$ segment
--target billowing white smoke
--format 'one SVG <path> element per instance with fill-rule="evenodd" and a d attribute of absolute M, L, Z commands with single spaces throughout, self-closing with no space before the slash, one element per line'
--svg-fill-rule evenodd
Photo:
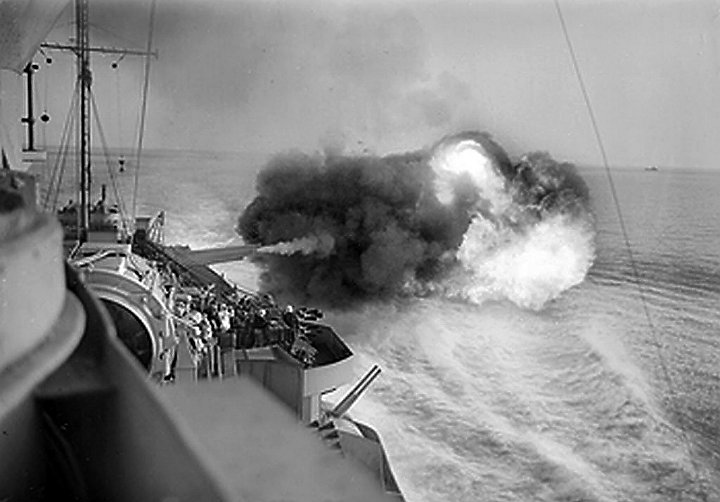
<path fill-rule="evenodd" d="M 461 286 L 463 297 L 479 304 L 489 299 L 507 299 L 524 308 L 539 309 L 566 290 L 582 282 L 594 259 L 594 248 L 593 233 L 590 226 L 561 215 L 556 215 L 526 228 L 521 233 L 502 226 L 498 226 L 480 218 L 473 221 L 458 252 L 466 277 Z"/>
<path fill-rule="evenodd" d="M 479 197 L 473 219 L 456 254 L 461 266 L 444 288 L 448 293 L 478 303 L 493 299 L 507 299 L 524 308 L 539 309 L 566 290 L 582 282 L 594 260 L 594 234 L 589 214 L 566 214 L 561 211 L 537 213 L 528 212 L 529 208 L 513 198 L 512 180 L 508 180 L 482 145 L 470 138 L 455 143 L 440 145 L 430 162 L 438 178 L 435 187 L 437 198 L 444 204 L 451 204 L 459 190 L 467 190 L 467 183 L 472 183 Z M 533 217 L 517 218 L 523 214 L 533 214 Z"/>
<path fill-rule="evenodd" d="M 292 240 L 288 242 L 282 242 L 271 245 L 261 247 L 256 250 L 257 253 L 261 253 L 285 255 L 302 254 L 302 255 L 317 254 L 322 257 L 330 255 L 334 248 L 335 244 L 334 238 L 328 234 L 325 233 L 321 234 L 315 234 Z"/>

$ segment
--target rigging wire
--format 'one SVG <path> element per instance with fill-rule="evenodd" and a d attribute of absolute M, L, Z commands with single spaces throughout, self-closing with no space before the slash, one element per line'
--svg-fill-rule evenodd
<path fill-rule="evenodd" d="M 132 201 L 132 220 L 135 222 L 137 206 L 137 197 L 141 160 L 147 103 L 147 97 L 149 84 L 150 60 L 152 49 L 156 4 L 156 0 L 152 0 L 150 9 L 149 30 L 146 49 L 144 72 L 144 77 L 141 114 L 140 119 L 140 129 L 138 133 L 138 141 L 136 157 L 135 175 Z"/>
<path fill-rule="evenodd" d="M 63 179 L 71 144 L 70 137 L 70 132 L 65 140 L 62 152 L 59 155 L 57 161 L 61 163 L 60 171 L 55 189 L 55 194 L 51 210 L 54 212 L 57 211 L 58 203 L 58 199 L 61 192 Z M 73 113 L 69 130 L 74 129 L 76 118 L 75 113 Z M 78 106 L 75 103 L 75 108 Z"/>
<path fill-rule="evenodd" d="M 43 79 L 43 112 L 40 118 L 42 122 L 41 135 L 41 147 L 43 151 L 47 151 L 46 124 L 47 121 L 45 119 L 48 115 L 47 111 L 48 99 L 48 95 L 49 79 L 47 75 L 50 65 L 46 62 L 49 60 L 46 56 L 46 60 L 45 71 L 41 72 Z"/>
<path fill-rule="evenodd" d="M 62 132 L 59 151 L 55 161 L 43 203 L 43 209 L 48 210 L 49 206 L 50 197 L 54 194 L 53 204 L 51 210 L 56 212 L 58 199 L 62 186 L 62 181 L 66 164 L 68 150 L 71 142 L 70 139 L 75 122 L 77 102 L 79 94 L 77 82 L 75 88 Z"/>
<path fill-rule="evenodd" d="M 118 61 L 115 61 L 113 68 L 115 71 L 116 97 L 116 114 L 117 120 L 118 142 L 118 147 L 121 148 L 123 147 L 122 113 L 121 92 L 120 77 L 120 72 L 119 68 Z"/>
<path fill-rule="evenodd" d="M 128 228 L 127 213 L 125 206 L 124 201 L 118 188 L 116 177 L 111 165 L 110 157 L 111 157 L 105 135 L 99 118 L 99 114 L 94 94 L 91 92 L 90 94 L 92 106 L 98 133 L 101 140 L 107 168 L 113 191 L 120 212 L 122 225 L 127 229 Z"/>
<path fill-rule="evenodd" d="M 48 93 L 48 82 L 46 78 L 45 83 L 45 103 L 43 113 L 41 116 L 42 123 L 43 122 L 41 130 L 42 133 L 41 138 L 42 149 L 47 151 L 47 123 L 50 119 L 47 111 Z M 47 116 L 47 120 L 45 119 Z"/>
<path fill-rule="evenodd" d="M 672 377 L 662 350 L 662 343 L 648 306 L 647 296 L 641 280 L 636 258 L 631 246 L 626 224 L 621 209 L 619 199 L 596 118 L 587 89 L 582 76 L 577 58 L 560 5 L 558 0 L 554 0 L 555 6 L 571 59 L 573 68 L 586 106 L 589 117 L 602 159 L 604 168 L 618 219 L 624 243 L 630 263 L 632 272 L 632 279 L 637 289 L 641 301 L 642 309 L 652 336 L 660 364 L 662 374 L 667 384 L 671 405 L 677 402 L 677 392 L 675 383 Z M 701 482 L 705 481 L 700 474 L 700 470 L 693 456 L 690 441 L 684 429 L 680 426 L 678 429 L 680 437 L 687 451 L 695 479 Z M 703 485 L 701 495 L 707 499 L 707 492 Z"/>

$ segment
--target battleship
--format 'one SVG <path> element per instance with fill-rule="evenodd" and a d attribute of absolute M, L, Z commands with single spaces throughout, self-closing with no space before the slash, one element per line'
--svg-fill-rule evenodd
<path fill-rule="evenodd" d="M 96 204 L 92 204 L 90 111 L 92 102 L 90 53 L 106 51 L 146 58 L 146 85 L 152 49 L 151 36 L 144 52 L 90 46 L 87 0 L 74 0 L 76 35 L 70 45 L 44 41 L 67 2 L 0 0 L 0 69 L 3 166 L 0 179 L 0 500 L 39 500 L 63 498 L 85 500 L 404 500 L 379 436 L 372 427 L 352 419 L 347 412 L 380 373 L 380 367 L 372 366 L 335 405 L 326 402 L 324 396 L 354 382 L 357 369 L 353 351 L 314 308 L 278 305 L 274 298 L 233 284 L 210 268 L 211 264 L 246 258 L 264 252 L 258 245 L 199 250 L 164 244 L 165 213 L 128 217 L 121 204 L 110 202 L 105 185 Z M 19 82 L 24 77 L 31 88 L 33 58 L 39 49 L 73 52 L 77 60 L 77 149 L 79 200 L 57 211 L 38 208 L 39 182 L 27 172 L 25 160 L 40 158 L 32 143 L 34 117 L 30 91 L 26 101 L 27 145 L 23 152 L 9 131 L 17 120 L 10 111 L 20 108 Z"/>

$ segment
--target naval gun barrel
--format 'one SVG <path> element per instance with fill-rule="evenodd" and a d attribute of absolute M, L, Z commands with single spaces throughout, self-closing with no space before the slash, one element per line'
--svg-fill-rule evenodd
<path fill-rule="evenodd" d="M 348 393 L 329 413 L 332 417 L 341 417 L 349 410 L 381 372 L 379 365 L 374 365 L 355 385 Z"/>
<path fill-rule="evenodd" d="M 185 256 L 192 260 L 192 264 L 203 265 L 208 265 L 235 261 L 239 261 L 255 254 L 260 246 L 254 245 L 236 245 L 234 246 L 228 246 L 195 250 L 189 250 L 184 252 Z"/>

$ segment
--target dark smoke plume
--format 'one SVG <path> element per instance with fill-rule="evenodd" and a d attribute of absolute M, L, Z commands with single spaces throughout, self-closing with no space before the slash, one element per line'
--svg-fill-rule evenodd
<path fill-rule="evenodd" d="M 336 304 L 364 298 L 390 296 L 404 290 L 407 284 L 434 281 L 456 264 L 455 256 L 473 219 L 482 216 L 483 200 L 478 189 L 461 177 L 453 188 L 454 196 L 451 202 L 440 202 L 435 192 L 436 171 L 430 165 L 437 145 L 429 150 L 382 157 L 376 156 L 285 154 L 274 157 L 258 175 L 256 197 L 239 218 L 238 231 L 247 243 L 267 246 L 315 236 L 335 244 L 331 252 L 286 255 L 266 254 L 258 258 L 265 267 L 263 288 L 280 295 Z M 573 210 L 574 199 L 587 197 L 587 189 L 570 165 L 557 163 L 544 153 L 524 156 L 518 165 L 513 165 L 502 148 L 485 133 L 463 133 L 444 139 L 440 144 L 469 140 L 480 145 L 507 184 L 508 194 L 524 208 L 512 218 L 539 219 L 547 212 Z"/>
<path fill-rule="evenodd" d="M 519 205 L 543 213 L 567 213 L 579 218 L 588 218 L 590 211 L 589 198 L 589 189 L 578 173 L 574 165 L 566 162 L 558 163 L 546 152 L 535 152 L 524 155 L 516 166 L 513 181 L 514 196 Z"/>

